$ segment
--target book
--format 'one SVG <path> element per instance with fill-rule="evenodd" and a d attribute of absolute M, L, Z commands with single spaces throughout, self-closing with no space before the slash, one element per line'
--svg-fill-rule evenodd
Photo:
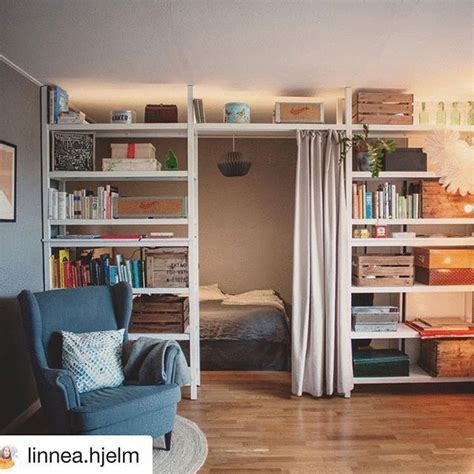
<path fill-rule="evenodd" d="M 57 124 L 59 117 L 61 113 L 67 113 L 69 110 L 69 97 L 68 93 L 58 86 L 49 86 L 48 88 L 49 102 L 48 100 L 49 109 L 48 113 L 49 117 L 49 124 Z"/>

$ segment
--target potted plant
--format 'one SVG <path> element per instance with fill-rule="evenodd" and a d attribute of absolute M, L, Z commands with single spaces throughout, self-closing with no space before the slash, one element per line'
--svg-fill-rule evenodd
<path fill-rule="evenodd" d="M 369 139 L 369 127 L 367 124 L 363 124 L 363 130 L 361 133 L 355 134 L 352 138 L 344 137 L 338 142 L 341 146 L 340 159 L 340 163 L 345 162 L 348 152 L 352 147 L 356 149 L 361 153 L 364 154 L 368 162 L 368 169 L 371 173 L 372 177 L 377 177 L 383 168 L 383 158 L 386 153 L 393 153 L 396 148 L 395 142 L 392 140 L 387 140 L 379 138 L 373 139 L 374 140 Z"/>

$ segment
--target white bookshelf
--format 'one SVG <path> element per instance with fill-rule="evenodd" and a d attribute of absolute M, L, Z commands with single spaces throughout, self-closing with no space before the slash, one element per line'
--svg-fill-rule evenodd
<path fill-rule="evenodd" d="M 363 248 L 369 249 L 382 247 L 390 253 L 391 248 L 399 252 L 401 247 L 451 247 L 455 246 L 474 247 L 474 239 L 471 235 L 474 224 L 474 214 L 466 214 L 466 218 L 428 218 L 406 219 L 352 219 L 348 238 L 349 256 L 354 251 Z M 472 301 L 473 285 L 460 285 L 432 286 L 416 283 L 412 286 L 368 287 L 354 286 L 348 281 L 347 291 L 351 294 L 373 293 L 378 294 L 391 294 L 397 296 L 401 302 L 405 295 L 419 293 L 444 294 L 448 297 L 465 298 L 465 319 L 473 322 Z M 458 237 L 420 237 L 401 239 L 389 238 L 379 238 L 357 239 L 352 237 L 352 231 L 358 226 L 376 225 L 399 226 L 404 229 L 408 226 L 430 226 L 430 233 L 435 233 L 438 226 L 453 226 L 453 232 L 462 234 Z M 381 172 L 378 177 L 373 178 L 369 172 L 352 171 L 352 156 L 348 156 L 346 174 L 347 193 L 350 213 L 352 213 L 352 183 L 368 181 L 392 181 L 397 182 L 409 180 L 439 179 L 440 175 L 435 172 L 426 171 L 422 172 Z M 406 377 L 354 377 L 354 384 L 438 383 L 459 382 L 474 382 L 474 377 L 432 377 L 415 364 L 417 360 L 411 360 L 410 374 Z M 438 129 L 448 129 L 457 131 L 463 134 L 474 134 L 474 126 L 398 125 L 370 125 L 370 136 L 405 138 L 415 135 L 424 135 Z M 407 308 L 400 305 L 401 319 L 395 332 L 351 332 L 351 340 L 367 339 L 394 341 L 400 349 L 420 339 L 419 333 L 404 324 Z M 362 130 L 362 125 L 352 124 L 347 131 L 351 134 Z M 351 105 L 346 98 L 347 108 L 346 117 L 352 115 Z M 423 233 L 428 233 L 423 228 Z"/>
<path fill-rule="evenodd" d="M 191 399 L 197 399 L 200 380 L 199 337 L 199 319 L 198 228 L 197 188 L 198 184 L 197 151 L 197 140 L 192 111 L 193 92 L 191 87 L 187 87 L 188 114 L 186 123 L 126 124 L 61 124 L 51 125 L 47 123 L 47 101 L 46 90 L 42 90 L 42 155 L 43 221 L 44 277 L 45 290 L 52 289 L 49 260 L 51 253 L 57 248 L 94 248 L 107 247 L 120 248 L 167 247 L 186 247 L 188 251 L 189 273 L 189 288 L 133 288 L 133 296 L 157 294 L 187 295 L 189 299 L 189 324 L 184 333 L 132 333 L 128 336 L 133 339 L 143 336 L 166 340 L 189 341 L 190 350 L 191 386 Z M 105 184 L 113 182 L 187 182 L 188 214 L 187 218 L 173 218 L 81 219 L 48 220 L 48 188 L 53 185 L 64 191 L 68 182 L 99 182 Z M 187 141 L 187 170 L 164 171 L 55 171 L 50 169 L 50 135 L 55 131 L 84 132 L 93 132 L 97 138 L 126 138 L 131 141 L 137 139 L 181 138 Z M 103 239 L 96 238 L 58 239 L 54 235 L 66 233 L 67 228 L 72 226 L 85 227 L 88 233 L 87 227 L 124 226 L 135 226 L 137 235 L 147 232 L 138 230 L 152 226 L 184 226 L 187 231 L 187 237 L 167 238 L 118 239 L 111 238 Z"/>
<path fill-rule="evenodd" d="M 67 219 L 49 220 L 49 224 L 55 226 L 112 226 L 139 226 L 162 225 L 189 225 L 189 218 L 149 218 L 145 219 L 141 218 L 118 218 L 116 219 Z"/>
<path fill-rule="evenodd" d="M 386 377 L 354 377 L 354 384 L 401 384 L 424 383 L 445 383 L 468 382 L 474 382 L 474 377 L 434 377 L 425 372 L 422 368 L 416 365 L 411 365 L 408 376 Z"/>
<path fill-rule="evenodd" d="M 188 171 L 83 171 L 53 171 L 48 173 L 51 180 L 64 181 L 143 181 L 186 181 L 188 177 Z"/>

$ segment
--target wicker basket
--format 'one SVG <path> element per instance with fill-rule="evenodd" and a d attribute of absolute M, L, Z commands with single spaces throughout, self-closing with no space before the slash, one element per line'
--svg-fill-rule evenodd
<path fill-rule="evenodd" d="M 421 341 L 421 351 L 420 366 L 431 375 L 437 377 L 474 377 L 474 338 L 469 338 L 459 339 L 430 339 Z"/>

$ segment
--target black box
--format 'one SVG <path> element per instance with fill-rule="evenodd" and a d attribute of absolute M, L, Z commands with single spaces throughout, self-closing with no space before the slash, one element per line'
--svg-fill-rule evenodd
<path fill-rule="evenodd" d="M 404 353 L 395 349 L 379 349 L 357 350 L 353 350 L 353 363 L 354 377 L 384 377 L 409 376 L 409 357 Z"/>
<path fill-rule="evenodd" d="M 422 148 L 397 148 L 394 152 L 385 154 L 383 158 L 383 171 L 427 171 L 427 155 L 423 152 Z"/>

